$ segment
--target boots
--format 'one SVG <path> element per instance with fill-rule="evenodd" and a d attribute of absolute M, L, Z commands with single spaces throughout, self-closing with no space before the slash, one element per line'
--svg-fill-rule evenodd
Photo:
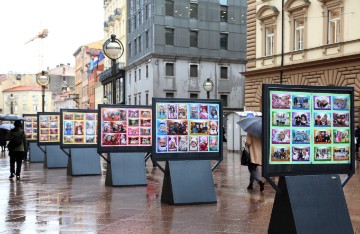
<path fill-rule="evenodd" d="M 254 184 L 250 183 L 247 188 L 247 190 L 253 190 L 253 185 Z"/>
<path fill-rule="evenodd" d="M 261 193 L 264 189 L 264 187 L 265 183 L 260 180 L 258 183 L 259 183 Z"/>

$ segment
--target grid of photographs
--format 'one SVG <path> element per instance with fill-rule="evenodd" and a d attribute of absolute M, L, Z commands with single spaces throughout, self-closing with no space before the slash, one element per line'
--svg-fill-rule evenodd
<path fill-rule="evenodd" d="M 312 93 L 298 92 L 270 91 L 271 102 L 270 111 L 271 115 L 270 132 L 270 153 L 269 164 L 330 164 L 339 163 L 350 164 L 350 141 L 351 137 L 350 124 L 350 95 L 346 94 L 330 93 L 320 93 L 314 94 Z"/>
<path fill-rule="evenodd" d="M 37 139 L 37 132 L 38 128 L 37 123 L 37 116 L 28 116 L 24 115 L 24 129 L 26 137 L 28 141 L 36 141 Z"/>
<path fill-rule="evenodd" d="M 60 115 L 56 114 L 57 115 L 52 115 L 46 114 L 44 115 L 39 115 L 39 136 L 40 136 L 38 140 L 40 143 L 55 143 L 60 142 L 60 136 L 59 138 L 60 130 Z"/>
<path fill-rule="evenodd" d="M 88 145 L 97 144 L 97 113 L 85 113 L 67 112 L 63 112 L 62 116 L 63 120 L 63 145 L 70 144 L 77 144 L 81 145 L 86 144 Z"/>
<path fill-rule="evenodd" d="M 156 103 L 156 152 L 159 153 L 209 152 L 219 152 L 219 104 L 195 103 L 197 104 L 187 103 Z"/>
<path fill-rule="evenodd" d="M 152 146 L 152 113 L 151 109 L 137 108 L 126 108 L 123 107 L 119 108 L 101 108 L 101 147 L 115 146 L 119 147 L 130 146 Z"/>

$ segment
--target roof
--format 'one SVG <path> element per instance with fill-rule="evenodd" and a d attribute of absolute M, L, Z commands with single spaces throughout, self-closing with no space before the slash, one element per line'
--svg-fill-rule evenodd
<path fill-rule="evenodd" d="M 9 92 L 24 91 L 41 91 L 42 89 L 42 87 L 38 86 L 18 86 L 16 87 L 10 88 L 2 91 L 5 92 Z M 46 89 L 47 91 L 49 90 L 47 89 Z"/>
<path fill-rule="evenodd" d="M 75 70 L 74 68 L 67 65 L 61 64 L 55 68 L 48 70 L 48 74 L 51 76 L 52 75 L 69 76 L 75 76 Z"/>

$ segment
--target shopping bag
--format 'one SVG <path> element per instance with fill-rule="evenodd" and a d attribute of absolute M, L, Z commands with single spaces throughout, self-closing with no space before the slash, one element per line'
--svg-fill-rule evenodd
<path fill-rule="evenodd" d="M 248 150 L 244 147 L 242 151 L 241 158 L 241 165 L 247 166 L 249 164 L 250 160 L 250 154 Z"/>

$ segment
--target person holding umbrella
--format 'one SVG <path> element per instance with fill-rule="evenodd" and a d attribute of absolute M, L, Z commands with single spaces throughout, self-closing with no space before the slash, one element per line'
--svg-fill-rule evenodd
<path fill-rule="evenodd" d="M 24 132 L 22 129 L 22 124 L 20 120 L 16 120 L 14 123 L 15 128 L 8 132 L 6 136 L 6 140 L 9 140 L 9 142 L 18 138 L 22 139 L 22 142 L 20 139 L 20 142 L 15 144 L 17 145 L 12 149 L 10 148 L 10 144 L 8 144 L 9 153 L 10 159 L 10 179 L 14 178 L 14 173 L 16 176 L 16 180 L 20 180 L 20 175 L 21 171 L 22 161 L 24 159 L 25 153 L 27 150 L 26 148 L 27 144 L 26 137 Z M 16 163 L 16 174 L 15 171 L 15 161 Z"/>
<path fill-rule="evenodd" d="M 8 130 L 3 128 L 0 128 L 0 140 L 1 152 L 3 153 L 5 152 L 6 142 L 6 136 L 8 132 Z"/>
<path fill-rule="evenodd" d="M 253 190 L 253 186 L 255 179 L 259 184 L 261 193 L 263 190 L 264 192 L 264 187 L 265 183 L 260 180 L 260 177 L 256 169 L 260 164 L 261 166 L 261 139 L 254 136 L 249 133 L 247 135 L 245 145 L 249 148 L 250 154 L 250 161 L 248 165 L 248 169 L 250 174 L 250 180 L 249 184 L 247 188 L 249 190 Z"/>

